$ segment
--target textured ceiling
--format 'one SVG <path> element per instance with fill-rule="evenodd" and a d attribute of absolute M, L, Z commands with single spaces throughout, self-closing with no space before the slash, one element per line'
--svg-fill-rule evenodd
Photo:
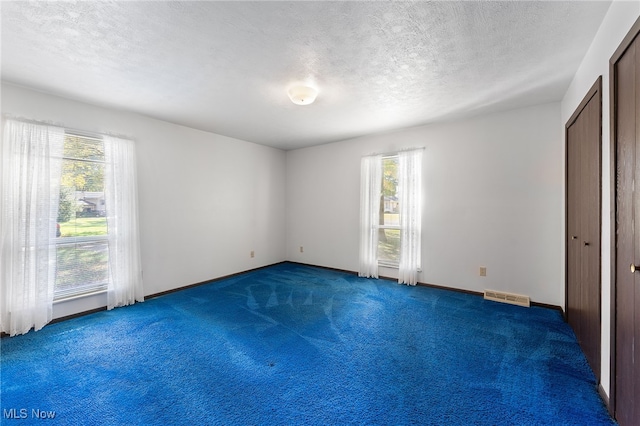
<path fill-rule="evenodd" d="M 579 1 L 561 2 L 475 2 L 465 1 L 427 2 L 159 2 L 2 2 L 2 80 L 82 101 L 136 112 L 156 118 L 285 150 L 486 112 L 560 100 L 602 21 L 610 2 Z M 315 104 L 297 107 L 287 99 L 287 86 L 299 81 L 315 85 L 320 92 Z"/>

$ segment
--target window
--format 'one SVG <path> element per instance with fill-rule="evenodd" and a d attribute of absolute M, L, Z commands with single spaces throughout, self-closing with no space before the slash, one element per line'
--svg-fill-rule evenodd
<path fill-rule="evenodd" d="M 362 158 L 361 167 L 360 218 L 360 243 L 359 276 L 378 278 L 378 265 L 398 267 L 398 282 L 412 285 L 416 285 L 421 262 L 421 214 L 422 148 L 387 156 L 375 155 Z"/>
<path fill-rule="evenodd" d="M 38 330 L 52 320 L 53 301 L 105 290 L 107 310 L 144 301 L 138 225 L 137 181 L 135 145 L 132 140 L 111 136 L 89 137 L 66 131 L 61 127 L 25 120 L 6 119 L 0 147 L 0 301 L 0 330 L 11 335 L 23 334 L 32 329 Z"/>
<path fill-rule="evenodd" d="M 104 140 L 66 133 L 64 139 L 63 156 L 62 160 L 56 237 L 56 265 L 54 295 L 56 300 L 93 292 L 106 290 L 108 282 L 109 253 L 104 181 L 105 181 L 105 157 Z"/>
<path fill-rule="evenodd" d="M 398 194 L 398 155 L 382 158 L 382 177 L 380 203 L 378 246 L 378 263 L 383 266 L 398 267 L 400 256 L 400 208 Z"/>

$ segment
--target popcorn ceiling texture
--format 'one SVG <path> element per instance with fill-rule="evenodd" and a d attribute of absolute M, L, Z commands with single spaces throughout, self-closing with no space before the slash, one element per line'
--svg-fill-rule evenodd
<path fill-rule="evenodd" d="M 119 2 L 2 2 L 2 79 L 7 82 L 82 101 L 122 109 L 208 131 L 284 149 L 308 146 L 372 133 L 486 112 L 561 100 L 611 2 Z M 320 91 L 315 104 L 302 107 L 291 104 L 286 94 L 288 85 L 300 81 L 314 84 Z"/>

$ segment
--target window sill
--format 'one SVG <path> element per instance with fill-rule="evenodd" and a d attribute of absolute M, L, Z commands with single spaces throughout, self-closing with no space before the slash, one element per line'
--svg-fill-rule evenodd
<path fill-rule="evenodd" d="M 382 262 L 378 262 L 378 266 L 381 267 L 392 269 L 399 269 L 399 264 L 388 263 Z M 422 268 L 418 268 L 417 272 L 421 273 L 422 272 Z"/>
<path fill-rule="evenodd" d="M 100 289 L 102 290 L 97 290 L 79 294 L 74 295 L 66 296 L 56 299 L 54 299 L 53 304 L 71 301 L 74 300 L 97 295 L 106 293 L 108 289 Z"/>

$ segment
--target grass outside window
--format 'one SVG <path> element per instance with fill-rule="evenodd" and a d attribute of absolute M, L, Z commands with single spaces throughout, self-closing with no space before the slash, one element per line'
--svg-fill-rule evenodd
<path fill-rule="evenodd" d="M 68 237 L 94 236 L 101 235 L 107 235 L 107 221 L 105 217 L 79 217 L 66 222 L 60 223 L 61 238 Z"/>

